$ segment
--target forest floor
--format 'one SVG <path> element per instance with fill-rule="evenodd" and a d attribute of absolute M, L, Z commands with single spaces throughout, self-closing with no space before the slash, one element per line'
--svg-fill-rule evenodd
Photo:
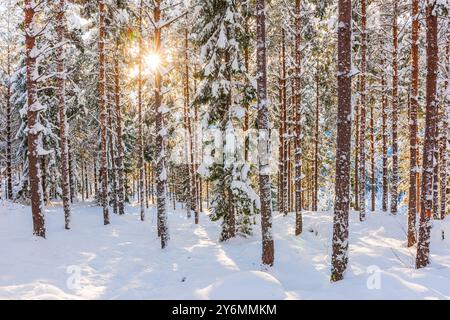
<path fill-rule="evenodd" d="M 255 226 L 254 235 L 247 238 L 237 238 L 225 243 L 219 243 L 220 224 L 209 220 L 206 214 L 200 214 L 200 225 L 195 225 L 183 210 L 172 211 L 169 217 L 171 239 L 168 249 L 161 251 L 156 231 L 155 208 L 148 209 L 145 222 L 139 221 L 138 206 L 131 205 L 126 208 L 127 215 L 121 217 L 111 213 L 111 225 L 103 226 L 101 209 L 88 202 L 75 204 L 73 209 L 72 228 L 69 232 L 63 229 L 63 213 L 59 203 L 46 208 L 47 239 L 39 239 L 31 235 L 32 221 L 29 207 L 0 201 L 0 299 L 423 299 L 450 299 L 450 221 L 434 223 L 431 248 L 432 262 L 428 268 L 417 270 L 413 269 L 415 249 L 406 248 L 406 219 L 404 215 L 392 216 L 380 213 L 369 213 L 366 223 L 359 223 L 357 213 L 351 213 L 349 264 L 344 280 L 333 284 L 329 282 L 332 225 L 332 212 L 304 212 L 304 233 L 299 237 L 294 236 L 294 215 L 273 217 L 276 259 L 274 267 L 264 271 L 260 265 L 260 238 L 259 227 Z M 446 239 L 442 240 L 442 230 L 446 231 Z"/>

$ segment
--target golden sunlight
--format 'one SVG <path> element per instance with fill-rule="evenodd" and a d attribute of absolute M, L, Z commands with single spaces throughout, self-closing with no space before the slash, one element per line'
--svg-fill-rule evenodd
<path fill-rule="evenodd" d="M 159 66 L 161 62 L 161 59 L 159 55 L 155 53 L 151 53 L 145 56 L 145 62 L 148 67 L 152 70 L 156 70 Z"/>

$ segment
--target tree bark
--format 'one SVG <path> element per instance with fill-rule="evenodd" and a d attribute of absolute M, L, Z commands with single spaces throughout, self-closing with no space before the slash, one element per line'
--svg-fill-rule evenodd
<path fill-rule="evenodd" d="M 45 238 L 45 222 L 43 208 L 43 192 L 41 182 L 41 171 L 38 150 L 38 148 L 41 143 L 41 131 L 39 119 L 39 111 L 41 108 L 37 94 L 37 82 L 38 72 L 36 62 L 37 57 L 36 50 L 36 35 L 37 25 L 36 27 L 35 5 L 34 1 L 29 0 L 25 0 L 25 17 L 24 21 L 25 33 L 26 57 L 26 71 L 27 101 L 28 107 L 27 111 L 28 129 L 28 151 L 29 173 L 29 180 L 31 195 L 31 205 L 33 221 L 33 234 Z"/>
<path fill-rule="evenodd" d="M 426 99 L 426 112 L 425 139 L 423 147 L 423 169 L 421 185 L 421 208 L 419 222 L 419 229 L 416 260 L 416 268 L 421 268 L 426 267 L 429 263 L 431 222 L 433 201 L 433 178 L 435 161 L 434 156 L 436 129 L 436 120 L 438 103 L 437 98 L 437 80 L 438 62 L 437 23 L 436 0 L 427 0 L 427 6 L 426 29 L 427 55 Z"/>
<path fill-rule="evenodd" d="M 119 43 L 117 39 L 116 44 L 116 49 L 114 61 L 114 71 L 115 87 L 114 91 L 115 99 L 116 126 L 117 148 L 117 155 L 116 162 L 118 181 L 118 209 L 119 215 L 125 214 L 124 205 L 125 201 L 124 178 L 123 148 L 122 130 L 122 111 L 120 97 L 120 90 L 121 86 L 120 81 L 119 54 Z"/>
<path fill-rule="evenodd" d="M 105 23 L 106 9 L 105 0 L 98 0 L 99 10 L 99 45 L 98 43 L 99 51 L 99 64 L 100 110 L 101 147 L 101 163 L 100 172 L 102 189 L 101 192 L 101 202 L 103 209 L 103 217 L 104 225 L 108 225 L 110 223 L 109 219 L 108 196 L 108 175 L 107 171 L 108 167 L 107 160 L 107 124 L 106 87 L 105 57 Z"/>
<path fill-rule="evenodd" d="M 388 158 L 387 151 L 388 145 L 387 147 L 388 142 L 387 123 L 387 111 L 386 80 L 384 72 L 382 72 L 381 76 L 382 98 L 382 211 L 387 213 L 388 203 Z M 385 63 L 384 58 L 382 63 L 383 67 Z"/>
<path fill-rule="evenodd" d="M 331 281 L 335 282 L 343 279 L 343 276 L 347 266 L 348 258 L 348 229 L 349 207 L 349 194 L 351 138 L 351 95 L 352 95 L 351 82 L 351 0 L 339 0 L 338 50 L 338 108 L 337 131 L 336 170 L 334 221 L 333 226 L 333 233 Z"/>
<path fill-rule="evenodd" d="M 282 180 L 283 196 L 282 200 L 283 204 L 283 214 L 287 216 L 288 210 L 288 168 L 289 163 L 288 160 L 288 139 L 287 110 L 287 96 L 286 73 L 286 50 L 285 31 L 283 27 L 282 32 L 282 48 L 281 52 L 282 64 L 282 71 L 281 79 L 282 91 L 282 108 L 283 116 L 282 114 L 283 130 L 282 142 L 283 144 L 283 158 L 282 156 L 283 165 Z"/>
<path fill-rule="evenodd" d="M 141 221 L 145 221 L 145 198 L 144 179 L 145 175 L 144 164 L 144 145 L 143 128 L 142 105 L 142 100 L 143 78 L 142 74 L 143 70 L 143 64 L 142 60 L 143 50 L 143 35 L 142 31 L 143 23 L 142 25 L 143 13 L 143 1 L 141 0 L 139 10 L 139 52 L 138 75 L 138 148 L 139 156 L 138 160 L 139 180 L 139 187 L 140 217 Z"/>
<path fill-rule="evenodd" d="M 312 210 L 317 212 L 318 208 L 318 193 L 319 163 L 319 135 L 320 125 L 319 121 L 320 113 L 320 102 L 319 79 L 319 68 L 317 65 L 316 72 L 316 103 L 315 126 L 315 139 L 314 141 L 315 145 L 314 158 L 314 193 L 313 206 Z"/>
<path fill-rule="evenodd" d="M 8 42 L 7 47 L 7 76 L 6 101 L 6 183 L 7 191 L 6 195 L 7 199 L 11 200 L 13 199 L 12 180 L 12 119 L 11 96 L 11 52 L 10 45 Z"/>
<path fill-rule="evenodd" d="M 108 132 L 109 152 L 111 168 L 111 175 L 110 179 L 111 183 L 111 196 L 113 203 L 113 211 L 116 215 L 118 212 L 117 192 L 116 169 L 115 161 L 114 144 L 114 137 L 113 133 L 114 131 L 113 114 L 112 116 L 113 109 L 113 105 L 108 101 L 107 105 L 108 109 Z"/>
<path fill-rule="evenodd" d="M 302 194 L 302 166 L 301 131 L 301 57 L 301 15 L 301 0 L 296 0 L 295 15 L 295 74 L 295 128 L 295 202 L 296 224 L 295 235 L 301 235 L 303 228 L 301 192 Z"/>
<path fill-rule="evenodd" d="M 161 247 L 164 249 L 167 245 L 169 237 L 167 222 L 166 203 L 166 189 L 167 173 L 165 165 L 165 137 L 164 116 L 162 108 L 161 110 L 162 99 L 161 95 L 162 81 L 161 71 L 157 69 L 155 71 L 155 93 L 154 91 L 156 114 L 156 131 L 157 135 L 156 140 L 156 171 L 157 205 L 157 213 L 159 224 L 159 231 L 161 242 Z M 161 55 L 161 28 L 157 27 L 155 30 L 155 53 Z M 161 17 L 160 0 L 154 0 L 154 23 L 158 26 Z"/>
<path fill-rule="evenodd" d="M 391 205 L 390 210 L 391 214 L 396 215 L 398 210 L 398 182 L 399 178 L 398 173 L 398 157 L 399 153 L 398 148 L 398 105 L 399 101 L 398 92 L 398 24 L 397 20 L 398 14 L 398 0 L 394 0 L 393 5 L 393 12 L 392 33 L 393 43 L 392 66 L 393 70 L 392 89 L 392 168 L 391 193 Z"/>
<path fill-rule="evenodd" d="M 267 95 L 267 68 L 266 45 L 266 25 L 265 0 L 256 0 L 257 48 L 257 91 L 258 103 L 257 107 L 258 111 L 258 127 L 259 131 L 258 144 L 259 166 L 259 179 L 261 206 L 262 251 L 262 264 L 268 266 L 272 266 L 274 262 L 274 242 L 272 232 L 272 210 L 271 191 L 269 155 L 270 149 L 269 140 L 270 142 L 269 129 L 269 115 Z"/>
<path fill-rule="evenodd" d="M 359 190 L 360 181 L 359 176 L 359 169 L 360 167 L 359 162 L 360 154 L 359 150 L 360 144 L 360 121 L 359 123 L 360 118 L 361 102 L 360 96 L 357 103 L 356 102 L 355 119 L 355 154 L 354 183 L 354 192 L 355 198 L 354 211 L 360 211 L 359 200 L 360 195 Z M 357 78 L 356 90 L 360 91 L 361 84 L 360 75 Z"/>
<path fill-rule="evenodd" d="M 441 160 L 440 173 L 440 218 L 444 220 L 447 213 L 446 209 L 447 195 L 447 188 L 448 174 L 447 170 L 448 162 L 448 120 L 448 111 L 444 109 L 449 103 L 449 94 L 447 93 L 444 97 L 444 108 L 442 111 L 440 145 L 440 155 Z M 443 90 L 449 87 L 450 67 L 450 33 L 448 28 L 447 31 L 446 59 L 446 75 Z"/>
<path fill-rule="evenodd" d="M 410 170 L 409 179 L 408 214 L 407 246 L 410 247 L 414 245 L 416 241 L 416 232 L 415 228 L 416 224 L 417 208 L 417 177 L 419 173 L 418 166 L 417 151 L 418 147 L 417 140 L 418 125 L 417 121 L 418 101 L 419 79 L 419 54 L 418 50 L 419 28 L 419 0 L 412 0 L 412 16 L 411 53 L 411 70 L 412 68 L 411 81 L 410 108 L 410 123 L 409 127 L 410 131 Z"/>
<path fill-rule="evenodd" d="M 360 94 L 361 103 L 360 116 L 360 137 L 359 141 L 360 145 L 359 150 L 360 154 L 359 159 L 359 214 L 360 221 L 364 221 L 366 218 L 366 203 L 365 199 L 366 195 L 366 158 L 365 160 L 366 152 L 366 94 L 367 90 L 366 77 L 366 57 L 367 47 L 366 22 L 367 18 L 366 13 L 366 0 L 361 0 L 361 73 L 360 77 L 361 81 Z"/>

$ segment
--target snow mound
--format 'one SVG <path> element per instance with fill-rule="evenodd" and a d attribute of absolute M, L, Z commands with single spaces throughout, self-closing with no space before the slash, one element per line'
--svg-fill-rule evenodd
<path fill-rule="evenodd" d="M 278 300 L 285 299 L 286 295 L 283 287 L 277 279 L 268 273 L 259 271 L 248 271 L 246 272 L 242 272 L 221 278 L 206 288 L 201 290 L 200 294 L 204 299 L 223 300 L 271 300 L 275 299 Z"/>

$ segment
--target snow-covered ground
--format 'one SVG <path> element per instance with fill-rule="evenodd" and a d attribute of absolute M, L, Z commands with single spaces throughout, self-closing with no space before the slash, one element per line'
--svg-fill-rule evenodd
<path fill-rule="evenodd" d="M 294 236 L 294 216 L 274 216 L 274 225 L 276 261 L 273 268 L 263 272 L 260 265 L 260 234 L 257 226 L 253 237 L 234 239 L 226 243 L 218 243 L 219 223 L 211 222 L 205 214 L 201 214 L 201 223 L 197 226 L 185 217 L 185 211 L 179 210 L 171 213 L 169 218 L 171 239 L 169 247 L 162 251 L 156 234 L 155 209 L 147 210 L 147 221 L 139 222 L 138 207 L 127 206 L 127 215 L 122 217 L 111 214 L 111 225 L 103 226 L 101 209 L 90 203 L 75 204 L 71 231 L 64 230 L 62 208 L 57 205 L 46 208 L 47 239 L 39 239 L 31 235 L 32 224 L 30 208 L 19 205 L 0 201 L 0 299 L 274 299 L 450 299 L 450 221 L 434 225 L 432 241 L 432 264 L 428 268 L 418 271 L 413 268 L 415 250 L 405 247 L 406 221 L 404 216 L 395 217 L 379 213 L 369 214 L 366 222 L 360 224 L 356 213 L 352 214 L 350 225 L 350 247 L 349 266 L 344 280 L 334 284 L 329 281 L 332 223 L 332 212 L 304 213 L 305 232 L 299 237 Z M 447 239 L 441 241 L 441 233 L 444 228 Z"/>

